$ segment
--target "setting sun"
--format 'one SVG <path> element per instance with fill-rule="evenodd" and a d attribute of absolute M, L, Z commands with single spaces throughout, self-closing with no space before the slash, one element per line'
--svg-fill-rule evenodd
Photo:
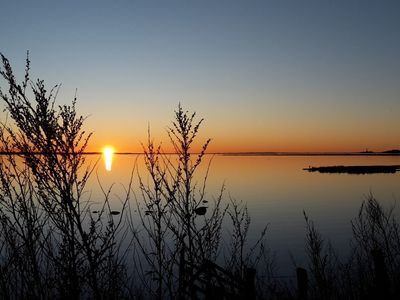
<path fill-rule="evenodd" d="M 103 152 L 105 163 L 105 168 L 107 171 L 111 171 L 112 163 L 112 161 L 114 150 L 112 147 L 108 146 L 103 148 Z"/>

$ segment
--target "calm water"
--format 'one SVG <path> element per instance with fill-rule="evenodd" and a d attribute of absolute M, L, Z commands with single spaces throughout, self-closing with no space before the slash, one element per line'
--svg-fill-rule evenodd
<path fill-rule="evenodd" d="M 264 225 L 269 224 L 268 237 L 269 246 L 276 254 L 278 268 L 281 275 L 289 275 L 293 270 L 292 256 L 298 265 L 304 264 L 305 221 L 303 215 L 303 209 L 315 223 L 325 237 L 332 241 L 335 248 L 341 256 L 346 256 L 351 235 L 351 221 L 357 214 L 360 204 L 370 192 L 385 205 L 391 205 L 400 200 L 400 173 L 359 175 L 309 173 L 301 169 L 310 166 L 351 165 L 400 165 L 400 157 L 378 156 L 218 156 L 208 156 L 199 172 L 199 180 L 204 177 L 206 164 L 212 158 L 211 168 L 207 185 L 207 197 L 216 197 L 224 182 L 226 187 L 225 198 L 227 202 L 229 197 L 246 202 L 252 219 L 250 237 L 253 241 Z M 129 155 L 115 155 L 113 161 L 111 171 L 105 171 L 104 163 L 100 158 L 98 162 L 97 175 L 103 187 L 107 188 L 113 184 L 113 204 L 118 207 L 136 162 L 136 169 L 133 179 L 133 190 L 137 190 L 137 170 L 145 179 L 147 175 L 143 165 L 143 156 Z M 93 176 L 90 183 L 91 199 L 102 199 L 96 177 Z"/>

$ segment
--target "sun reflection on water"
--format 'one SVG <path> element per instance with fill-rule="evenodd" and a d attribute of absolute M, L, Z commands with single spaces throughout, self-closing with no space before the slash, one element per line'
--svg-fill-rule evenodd
<path fill-rule="evenodd" d="M 105 168 L 107 171 L 111 171 L 112 166 L 112 162 L 113 156 L 114 151 L 112 147 L 106 147 L 103 149 L 103 153 L 105 162 Z"/>

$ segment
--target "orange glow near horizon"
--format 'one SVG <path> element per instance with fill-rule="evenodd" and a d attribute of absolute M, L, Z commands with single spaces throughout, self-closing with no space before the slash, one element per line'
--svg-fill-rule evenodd
<path fill-rule="evenodd" d="M 112 167 L 112 162 L 114 150 L 112 147 L 108 146 L 103 148 L 103 152 L 105 163 L 105 168 L 107 171 L 111 171 Z"/>
<path fill-rule="evenodd" d="M 239 131 L 237 135 L 221 133 L 215 128 L 216 134 L 213 134 L 213 130 L 209 130 L 199 135 L 191 149 L 192 152 L 199 152 L 202 148 L 202 144 L 209 137 L 213 138 L 207 150 L 207 153 L 238 152 L 358 152 L 368 150 L 376 152 L 395 149 L 399 149 L 398 141 L 391 137 L 375 134 L 373 140 L 366 135 L 362 135 L 358 134 L 356 139 L 351 135 L 325 131 L 308 133 L 302 132 L 293 135 L 285 134 L 281 131 L 275 132 L 263 132 L 257 135 L 253 134 L 247 134 L 243 131 Z M 104 141 L 107 141 L 107 146 L 112 145 L 113 153 L 120 152 L 125 153 L 142 153 L 143 149 L 141 143 L 147 139 L 146 134 L 138 134 L 133 137 L 129 136 L 127 131 L 127 135 L 118 138 L 107 136 L 95 136 L 87 151 L 97 152 L 99 148 L 104 155 Z M 156 144 L 161 143 L 164 152 L 171 153 L 175 151 L 170 143 L 167 136 L 161 132 L 156 132 L 152 136 Z"/>
<path fill-rule="evenodd" d="M 387 146 L 376 143 L 370 143 L 366 142 L 365 146 L 350 142 L 346 143 L 331 143 L 323 141 L 319 143 L 311 141 L 306 145 L 300 142 L 296 143 L 286 142 L 281 140 L 263 141 L 258 142 L 248 141 L 240 143 L 236 141 L 225 140 L 219 139 L 221 140 L 213 140 L 210 144 L 206 152 L 211 153 L 236 152 L 359 152 L 367 149 L 375 152 L 398 149 L 394 143 L 387 143 Z M 120 145 L 117 151 L 131 153 L 142 153 L 143 149 L 139 143 L 134 144 Z M 116 153 L 115 148 L 108 146 L 101 149 L 107 167 L 109 162 L 111 168 L 112 155 Z M 167 153 L 171 153 L 174 152 L 173 147 L 167 144 L 163 144 L 163 151 Z M 190 150 L 194 153 L 201 151 L 200 145 L 196 145 Z M 95 151 L 100 147 L 90 147 L 89 151 Z"/>

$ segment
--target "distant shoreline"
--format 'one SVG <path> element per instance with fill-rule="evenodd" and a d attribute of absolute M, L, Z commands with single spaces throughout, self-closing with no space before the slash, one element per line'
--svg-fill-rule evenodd
<path fill-rule="evenodd" d="M 400 151 L 399 153 L 395 152 L 228 152 L 224 153 L 214 153 L 216 154 L 226 156 L 400 156 Z"/>
<path fill-rule="evenodd" d="M 231 156 L 400 156 L 400 151 L 395 153 L 392 149 L 391 151 L 377 152 L 219 152 L 205 153 L 208 155 Z M 46 154 L 37 152 L 33 153 L 9 152 L 0 152 L 0 155 L 24 155 L 31 154 L 35 155 Z M 143 155 L 143 152 L 115 152 L 114 155 Z M 82 154 L 87 155 L 101 155 L 104 153 L 97 151 L 89 151 Z M 162 153 L 168 155 L 173 155 L 177 153 Z M 194 155 L 199 153 L 193 152 Z M 66 154 L 64 153 L 57 153 L 60 154 Z"/>

